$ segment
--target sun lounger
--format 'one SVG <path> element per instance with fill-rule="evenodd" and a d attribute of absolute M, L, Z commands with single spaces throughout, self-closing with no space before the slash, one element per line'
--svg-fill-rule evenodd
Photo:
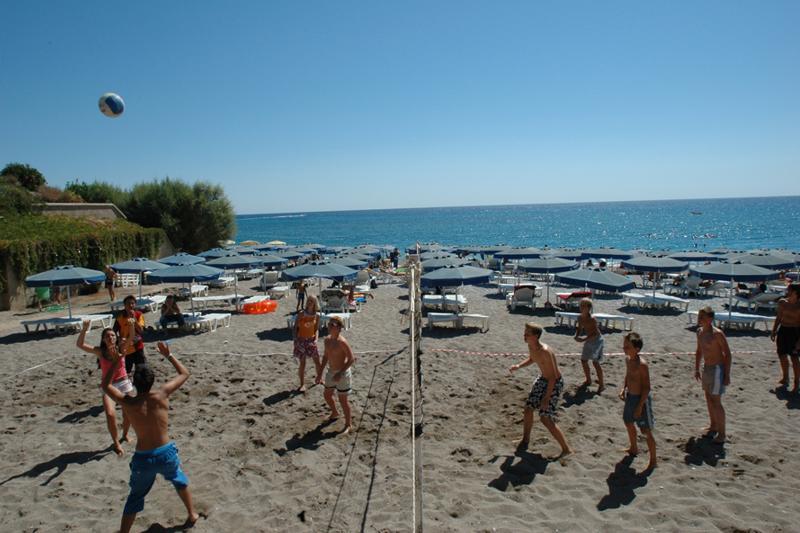
<path fill-rule="evenodd" d="M 289 293 L 290 287 L 286 285 L 278 285 L 272 287 L 267 290 L 267 292 L 271 299 L 276 299 L 274 300 L 280 299 L 284 297 Z"/>
<path fill-rule="evenodd" d="M 150 296 L 139 298 L 136 301 L 135 309 L 146 310 L 154 313 L 166 300 L 166 295 L 155 294 Z M 111 304 L 111 310 L 123 309 L 124 305 L 124 301 L 118 301 Z"/>
<path fill-rule="evenodd" d="M 452 323 L 455 328 L 464 328 L 466 320 L 475 320 L 479 322 L 481 331 L 484 332 L 489 329 L 489 318 L 487 315 L 464 313 L 445 313 L 431 312 L 427 314 L 427 324 L 428 328 L 432 328 L 434 324 L 441 323 Z"/>
<path fill-rule="evenodd" d="M 563 310 L 574 309 L 578 308 L 580 300 L 584 298 L 591 298 L 591 291 L 574 291 L 572 292 L 566 292 L 556 293 L 557 299 L 555 306 Z"/>
<path fill-rule="evenodd" d="M 772 310 L 776 310 L 778 300 L 783 297 L 783 293 L 773 292 L 766 292 L 757 294 L 751 297 L 747 297 L 738 295 L 735 298 L 734 308 L 738 308 L 742 307 L 750 311 L 756 311 L 762 308 Z"/>
<path fill-rule="evenodd" d="M 688 311 L 689 300 L 662 293 L 646 294 L 631 292 L 622 293 L 623 301 L 623 305 L 634 305 L 640 308 L 663 308 L 674 307 L 679 310 Z"/>
<path fill-rule="evenodd" d="M 210 280 L 208 283 L 209 286 L 217 288 L 223 288 L 233 286 L 236 281 L 236 278 L 231 276 L 222 276 L 214 280 Z"/>
<path fill-rule="evenodd" d="M 136 273 L 123 273 L 121 274 L 117 274 L 115 278 L 115 285 L 121 287 L 126 288 L 130 286 L 138 286 L 140 279 L 140 275 Z"/>
<path fill-rule="evenodd" d="M 457 326 L 461 328 L 465 327 L 465 322 L 471 320 L 479 322 L 481 331 L 483 332 L 488 331 L 489 327 L 489 316 L 480 314 L 470 313 L 461 313 L 457 315 L 460 320 L 457 322 Z"/>
<path fill-rule="evenodd" d="M 352 326 L 351 317 L 351 313 L 347 312 L 343 313 L 337 312 L 332 312 L 328 313 L 322 313 L 319 320 L 320 328 L 327 326 L 329 320 L 334 317 L 338 317 L 343 321 L 345 330 L 349 330 Z"/>
<path fill-rule="evenodd" d="M 423 295 L 422 299 L 422 303 L 424 307 L 447 309 L 452 309 L 456 308 L 460 311 L 464 311 L 468 310 L 468 302 L 466 296 L 459 294 L 449 294 L 445 295 Z"/>
<path fill-rule="evenodd" d="M 51 318 L 36 319 L 20 321 L 20 323 L 25 329 L 26 333 L 30 333 L 32 327 L 34 332 L 38 331 L 41 329 L 46 332 L 51 331 L 61 333 L 72 330 L 80 329 L 82 321 L 77 317 L 70 318 L 64 317 L 55 317 Z"/>
<path fill-rule="evenodd" d="M 535 310 L 536 290 L 536 286 L 522 286 L 515 289 L 513 293 L 506 295 L 506 304 L 509 309 L 513 311 L 519 306 L 528 307 Z"/>
<path fill-rule="evenodd" d="M 199 312 L 182 312 L 185 324 L 191 327 L 190 322 L 196 322 L 197 317 L 202 317 L 202 314 Z M 167 322 L 166 326 L 162 326 L 160 320 L 155 320 L 153 326 L 157 331 L 161 330 L 165 330 L 171 328 L 179 328 L 179 324 L 177 321 L 173 321 Z"/>
<path fill-rule="evenodd" d="M 428 328 L 432 328 L 434 324 L 441 323 L 452 323 L 454 327 L 457 327 L 459 322 L 459 316 L 455 313 L 428 312 L 427 317 L 427 324 Z"/>
<path fill-rule="evenodd" d="M 204 309 L 208 308 L 210 305 L 213 306 L 221 304 L 228 306 L 235 305 L 240 300 L 246 298 L 243 295 L 228 294 L 224 295 L 217 295 L 196 297 L 192 298 L 192 303 Z"/>
<path fill-rule="evenodd" d="M 178 296 L 185 298 L 203 296 L 208 296 L 209 287 L 206 285 L 197 285 L 193 285 L 189 288 L 183 287 L 178 291 Z"/>
<path fill-rule="evenodd" d="M 774 317 L 736 312 L 715 311 L 714 324 L 722 328 L 735 328 L 747 330 L 754 330 L 758 324 L 763 324 L 766 330 L 770 330 L 772 321 L 774 321 Z M 688 311 L 688 321 L 691 325 L 697 323 L 697 319 L 698 311 Z"/>
<path fill-rule="evenodd" d="M 631 331 L 633 326 L 634 318 L 621 315 L 598 313 L 592 314 L 601 327 L 608 329 L 611 327 L 617 330 L 617 322 L 621 323 L 623 330 Z M 570 312 L 556 311 L 555 316 L 556 324 L 562 325 L 566 322 L 567 326 L 574 328 L 580 313 Z"/>

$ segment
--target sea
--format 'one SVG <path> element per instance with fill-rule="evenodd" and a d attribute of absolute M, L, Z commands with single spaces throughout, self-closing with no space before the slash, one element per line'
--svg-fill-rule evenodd
<path fill-rule="evenodd" d="M 615 247 L 627 250 L 729 250 L 784 249 L 800 251 L 800 196 L 779 197 L 581 203 L 389 209 L 237 215 L 237 242 L 252 240 L 263 242 L 279 240 L 292 244 L 318 243 L 329 246 L 353 246 L 361 244 L 390 245 L 403 249 L 418 243 L 439 243 L 445 245 L 504 245 L 542 247 Z"/>

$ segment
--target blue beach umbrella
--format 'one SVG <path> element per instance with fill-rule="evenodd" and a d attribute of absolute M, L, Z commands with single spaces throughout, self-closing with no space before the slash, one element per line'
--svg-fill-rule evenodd
<path fill-rule="evenodd" d="M 595 258 L 614 259 L 629 259 L 634 255 L 630 252 L 615 248 L 595 248 L 584 250 L 580 253 L 583 259 Z"/>
<path fill-rule="evenodd" d="M 207 260 L 206 265 L 213 267 L 227 269 L 252 268 L 263 264 L 259 256 L 251 255 L 246 255 L 230 254 L 225 256 Z M 234 272 L 234 285 L 236 306 L 238 310 L 238 277 Z"/>
<path fill-rule="evenodd" d="M 633 258 L 621 261 L 623 266 L 630 269 L 643 272 L 655 272 L 659 274 L 662 272 L 681 272 L 688 269 L 688 262 L 678 260 L 673 258 L 667 257 L 638 256 Z M 655 295 L 656 289 L 656 283 L 653 283 L 653 295 Z"/>
<path fill-rule="evenodd" d="M 422 287 L 448 287 L 459 286 L 467 284 L 476 285 L 474 284 L 488 283 L 493 273 L 491 270 L 469 266 L 453 266 L 438 269 L 423 275 L 420 278 Z"/>
<path fill-rule="evenodd" d="M 570 286 L 579 287 L 583 287 L 610 292 L 623 292 L 631 289 L 635 287 L 635 283 L 629 278 L 609 271 L 588 269 L 580 269 L 556 274 L 556 279 L 562 283 Z"/>
<path fill-rule="evenodd" d="M 287 250 L 275 251 L 274 255 L 285 258 L 291 260 L 300 258 L 306 255 L 295 250 L 289 249 Z"/>
<path fill-rule="evenodd" d="M 733 286 L 735 282 L 755 282 L 778 278 L 780 274 L 773 270 L 753 265 L 741 263 L 715 263 L 715 264 L 699 266 L 690 268 L 690 272 L 704 279 L 719 280 L 729 280 L 731 284 L 728 307 L 730 316 L 732 309 Z"/>
<path fill-rule="evenodd" d="M 198 254 L 197 255 L 206 259 L 210 259 L 215 258 L 222 257 L 231 253 L 230 251 L 223 248 L 213 248 L 208 250 L 207 250 Z"/>
<path fill-rule="evenodd" d="M 87 285 L 104 281 L 105 279 L 105 273 L 99 271 L 71 265 L 62 265 L 43 272 L 26 277 L 25 282 L 28 287 L 56 287 L 83 284 Z M 69 318 L 72 318 L 70 293 L 67 289 L 67 297 Z"/>
<path fill-rule="evenodd" d="M 198 263 L 199 264 L 188 264 L 174 265 L 167 268 L 155 271 L 149 275 L 149 279 L 159 282 L 188 283 L 193 283 L 196 281 L 208 281 L 219 278 L 223 274 L 223 270 Z M 193 302 L 190 298 L 193 310 Z"/>
<path fill-rule="evenodd" d="M 173 255 L 158 259 L 158 262 L 169 265 L 191 264 L 202 263 L 206 260 L 204 259 L 206 258 L 182 252 L 180 252 Z"/>
<path fill-rule="evenodd" d="M 460 258 L 454 255 L 453 256 L 438 258 L 428 259 L 421 262 L 422 271 L 429 272 L 442 268 L 454 266 L 461 266 L 469 262 L 468 260 Z"/>
<path fill-rule="evenodd" d="M 272 254 L 262 252 L 253 255 L 253 257 L 258 258 L 263 266 L 275 267 L 279 267 L 288 263 L 288 260 L 289 259 Z"/>
<path fill-rule="evenodd" d="M 294 280 L 310 278 L 318 278 L 331 279 L 339 281 L 343 281 L 355 278 L 358 272 L 355 270 L 346 266 L 332 263 L 313 262 L 287 269 L 282 272 L 282 278 L 289 280 Z"/>
<path fill-rule="evenodd" d="M 529 247 L 523 248 L 513 248 L 505 249 L 494 254 L 495 257 L 513 260 L 535 258 L 542 256 L 545 252 L 540 249 Z"/>
<path fill-rule="evenodd" d="M 582 253 L 578 251 L 574 250 L 560 249 L 552 249 L 546 251 L 546 257 L 554 257 L 571 260 L 580 260 L 582 257 Z"/>
<path fill-rule="evenodd" d="M 368 261 L 363 259 L 358 258 L 353 256 L 343 256 L 334 258 L 329 261 L 332 264 L 337 264 L 345 266 L 350 268 L 357 269 L 362 269 L 368 267 Z"/>
<path fill-rule="evenodd" d="M 143 273 L 168 268 L 169 265 L 158 261 L 150 260 L 146 258 L 138 257 L 127 261 L 120 262 L 110 265 L 116 272 L 123 273 L 134 273 L 139 274 L 139 298 L 142 298 Z"/>
<path fill-rule="evenodd" d="M 667 255 L 669 257 L 681 261 L 696 262 L 719 261 L 723 258 L 719 255 L 705 252 L 689 251 L 678 252 Z"/>
<path fill-rule="evenodd" d="M 518 262 L 518 268 L 526 272 L 543 273 L 547 275 L 546 278 L 547 295 L 546 302 L 549 304 L 550 273 L 555 273 L 569 271 L 578 268 L 578 263 L 572 260 L 555 257 L 542 257 L 538 258 L 525 260 Z"/>
<path fill-rule="evenodd" d="M 782 254 L 762 253 L 747 253 L 743 254 L 732 254 L 728 256 L 728 261 L 732 263 L 737 263 L 748 264 L 774 270 L 780 270 L 793 268 L 797 262 L 794 257 Z"/>

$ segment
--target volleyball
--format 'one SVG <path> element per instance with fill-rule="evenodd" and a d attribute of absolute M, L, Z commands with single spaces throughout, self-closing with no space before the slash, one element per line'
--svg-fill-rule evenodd
<path fill-rule="evenodd" d="M 98 103 L 100 111 L 106 116 L 114 118 L 118 117 L 123 113 L 125 105 L 123 99 L 118 95 L 114 93 L 105 93 L 100 98 Z"/>

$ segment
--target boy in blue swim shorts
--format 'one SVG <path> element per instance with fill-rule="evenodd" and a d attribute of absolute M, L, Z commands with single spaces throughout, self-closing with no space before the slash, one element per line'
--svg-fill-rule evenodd
<path fill-rule="evenodd" d="M 639 355 L 643 346 L 643 342 L 640 335 L 634 332 L 630 332 L 624 337 L 623 350 L 626 356 L 626 375 L 619 396 L 625 403 L 623 411 L 623 421 L 629 436 L 630 446 L 626 451 L 630 455 L 638 455 L 636 425 L 646 437 L 650 457 L 646 472 L 655 468 L 657 464 L 656 445 L 652 431 L 654 424 L 654 419 L 652 409 L 651 389 L 648 363 Z"/>
<path fill-rule="evenodd" d="M 177 447 L 168 438 L 169 396 L 183 385 L 189 377 L 189 371 L 170 352 L 169 348 L 164 342 L 158 342 L 158 350 L 174 367 L 178 375 L 156 390 L 151 390 L 154 379 L 154 374 L 148 365 L 137 365 L 132 382 L 137 391 L 135 397 L 124 394 L 112 386 L 111 381 L 113 370 L 107 373 L 102 382 L 103 390 L 122 407 L 137 435 L 136 451 L 131 461 L 130 492 L 124 508 L 120 529 L 122 533 L 130 531 L 138 512 L 143 511 L 145 498 L 152 487 L 158 473 L 172 483 L 185 506 L 188 514 L 184 527 L 191 527 L 198 520 L 199 515 L 194 508 L 191 494 L 188 487 L 189 481 L 182 469 Z M 117 359 L 112 365 L 118 366 L 121 359 Z"/>

